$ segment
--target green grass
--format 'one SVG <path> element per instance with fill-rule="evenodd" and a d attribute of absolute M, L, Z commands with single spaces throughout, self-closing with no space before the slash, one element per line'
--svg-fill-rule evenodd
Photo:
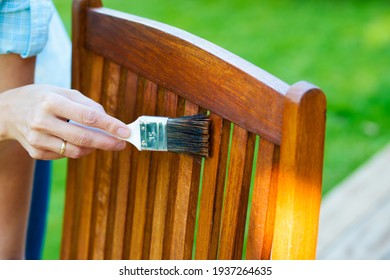
<path fill-rule="evenodd" d="M 324 195 L 390 140 L 390 81 L 389 76 L 390 54 L 390 7 L 387 1 L 277 1 L 235 0 L 193 0 L 181 1 L 167 0 L 123 1 L 105 0 L 105 6 L 164 22 L 186 30 L 225 48 L 291 84 L 301 80 L 307 80 L 321 87 L 326 94 L 328 106 L 324 171 Z M 44 258 L 58 258 L 59 236 L 62 220 L 64 177 L 64 162 L 55 165 L 55 172 L 50 207 L 48 232 Z M 70 1 L 54 0 L 68 31 L 70 30 Z"/>
<path fill-rule="evenodd" d="M 64 202 L 65 193 L 66 169 L 67 160 L 65 159 L 53 161 L 53 165 L 52 184 L 50 195 L 48 218 L 47 224 L 46 235 L 43 253 L 43 259 L 59 259 L 60 246 L 61 240 L 61 233 L 63 220 Z"/>

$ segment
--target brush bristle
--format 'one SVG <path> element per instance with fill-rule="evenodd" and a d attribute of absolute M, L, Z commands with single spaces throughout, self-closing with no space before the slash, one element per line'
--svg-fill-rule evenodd
<path fill-rule="evenodd" d="M 198 114 L 196 115 L 179 117 L 177 118 L 169 118 L 167 122 L 167 150 L 173 152 L 189 154 L 194 156 L 209 157 L 209 132 L 210 120 L 207 115 L 203 114 Z"/>

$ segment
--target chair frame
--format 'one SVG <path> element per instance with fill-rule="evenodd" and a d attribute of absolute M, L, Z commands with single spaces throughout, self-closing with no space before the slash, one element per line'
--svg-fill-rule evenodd
<path fill-rule="evenodd" d="M 161 259 L 241 259 L 245 250 L 245 259 L 315 259 L 321 197 L 326 105 L 325 95 L 318 87 L 306 82 L 299 82 L 291 86 L 261 69 L 215 45 L 182 30 L 150 20 L 104 8 L 100 0 L 75 0 L 73 4 L 73 41 L 72 86 L 105 105 L 107 112 L 117 117 L 126 116 L 128 123 L 140 113 L 181 115 L 209 111 L 212 119 L 211 155 L 202 166 L 200 161 L 184 155 L 137 153 L 131 151 L 127 154 L 99 153 L 82 160 L 69 160 L 69 166 L 61 258 L 66 259 L 142 258 Z M 127 109 L 117 104 L 120 97 L 127 104 L 137 103 L 140 97 L 125 94 L 120 82 L 126 80 L 135 91 L 139 90 L 139 83 L 131 83 L 137 77 L 121 75 L 121 67 L 144 78 L 142 107 Z M 119 185 L 136 185 L 135 190 L 123 188 L 111 189 L 104 172 L 110 172 L 109 178 Z M 90 77 L 100 72 L 112 82 L 95 83 Z M 203 174 L 203 184 L 214 188 L 203 188 L 200 196 L 198 175 L 202 167 L 208 171 Z M 148 208 L 149 203 L 156 205 L 161 196 L 172 203 L 160 208 Z M 137 167 L 137 180 L 119 169 Z M 247 246 L 243 248 L 247 212 L 249 211 Z M 131 205 L 132 217 L 127 217 L 125 225 L 115 215 L 127 215 Z M 136 223 L 144 223 L 141 231 L 130 227 Z M 142 185 L 153 184 L 154 188 L 142 191 Z M 162 179 L 167 185 L 164 191 L 159 190 Z M 158 173 L 160 177 L 147 179 L 152 172 Z M 140 199 L 130 202 L 131 195 L 139 195 Z M 231 155 L 219 152 L 227 150 L 231 145 Z M 118 158 L 122 165 L 111 167 Z M 197 232 L 197 241 L 194 246 L 194 227 Z M 253 151 L 258 144 L 260 152 L 256 155 Z M 210 211 L 196 210 L 199 197 L 199 208 Z M 137 240 L 149 241 L 139 245 Z M 84 178 L 93 178 L 89 184 Z M 140 166 L 145 161 L 149 167 Z M 229 133 L 233 122 L 233 133 Z M 105 210 L 99 211 L 104 203 Z M 103 170 L 95 174 L 96 169 Z"/>

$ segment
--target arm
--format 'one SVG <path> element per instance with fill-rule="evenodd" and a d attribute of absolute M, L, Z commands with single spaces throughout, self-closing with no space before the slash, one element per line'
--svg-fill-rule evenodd
<path fill-rule="evenodd" d="M 125 142 L 109 135 L 105 135 L 70 124 L 66 120 L 71 119 L 82 124 L 99 128 L 119 138 L 129 138 L 129 129 L 124 123 L 106 114 L 102 106 L 77 91 L 46 85 L 31 85 L 23 86 L 19 83 L 11 82 L 19 79 L 26 80 L 26 70 L 15 70 L 16 66 L 10 65 L 14 60 L 23 60 L 14 55 L 2 55 L 0 65 L 0 83 L 3 82 L 5 86 L 0 87 L 4 91 L 0 95 L 0 141 L 12 139 L 20 143 L 32 158 L 48 160 L 60 158 L 64 156 L 73 158 L 77 158 L 85 155 L 96 149 L 109 150 L 113 151 L 125 148 Z M 63 155 L 58 154 L 64 139 L 66 143 L 66 150 Z M 29 58 L 24 62 L 28 64 Z"/>
<path fill-rule="evenodd" d="M 19 259 L 24 258 L 25 239 L 31 192 L 31 187 L 34 168 L 34 159 L 55 159 L 63 157 L 77 158 L 87 154 L 95 149 L 112 150 L 119 150 L 125 148 L 125 142 L 112 137 L 102 136 L 80 128 L 67 123 L 66 119 L 72 119 L 78 122 L 100 128 L 112 134 L 124 138 L 129 137 L 129 130 L 123 123 L 107 115 L 101 106 L 76 91 L 45 85 L 33 85 L 35 58 L 23 59 L 19 56 L 26 57 L 35 56 L 45 44 L 47 27 L 51 13 L 51 1 L 36 1 L 35 9 L 28 9 L 28 5 L 20 5 L 20 9 L 15 11 L 13 6 L 7 6 L 0 0 L 0 20 L 1 24 L 9 22 L 17 14 L 18 21 L 13 21 L 13 28 L 3 28 L 0 34 L 0 40 L 4 40 L 6 44 L 0 44 L 0 259 Z M 30 18 L 34 20 L 34 30 L 29 29 Z M 66 142 L 66 148 L 63 154 L 59 154 L 62 150 L 64 138 Z M 35 40 L 31 42 L 29 32 L 34 32 L 35 36 Z"/>
<path fill-rule="evenodd" d="M 0 259 L 17 259 L 24 258 L 25 237 L 31 192 L 31 185 L 34 167 L 34 159 L 57 159 L 63 156 L 77 158 L 86 155 L 95 149 L 112 150 L 122 150 L 126 145 L 124 141 L 70 124 L 66 120 L 71 119 L 77 122 L 102 129 L 113 135 L 123 138 L 129 137 L 129 130 L 124 123 L 106 114 L 102 106 L 87 98 L 77 91 L 45 85 L 30 85 L 33 81 L 35 58 L 21 59 L 19 55 L 8 54 L 0 56 Z M 63 155 L 59 154 L 63 139 L 67 141 L 66 149 Z"/>
<path fill-rule="evenodd" d="M 25 236 L 27 228 L 27 222 L 31 192 L 31 188 L 34 165 L 34 161 L 17 141 L 13 140 L 0 141 L 0 243 L 0 259 L 20 259 L 24 258 L 25 244 Z M 35 58 L 22 59 L 17 55 L 0 55 L 0 93 L 8 89 L 22 86 L 33 82 Z"/>

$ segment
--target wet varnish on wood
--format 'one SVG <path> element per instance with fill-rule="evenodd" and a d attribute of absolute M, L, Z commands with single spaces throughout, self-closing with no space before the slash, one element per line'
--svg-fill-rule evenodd
<path fill-rule="evenodd" d="M 147 19 L 103 8 L 98 0 L 79 0 L 73 2 L 73 87 L 105 106 L 107 112 L 129 124 L 141 115 L 153 115 L 175 117 L 209 111 L 212 120 L 210 157 L 205 160 L 167 152 L 140 152 L 129 145 L 124 151 L 114 153 L 99 151 L 80 159 L 69 161 L 64 225 L 61 258 L 67 259 L 315 259 L 321 191 L 325 121 L 325 98 L 321 90 L 305 81 L 290 86 L 276 77 L 215 45 L 181 30 Z"/>

